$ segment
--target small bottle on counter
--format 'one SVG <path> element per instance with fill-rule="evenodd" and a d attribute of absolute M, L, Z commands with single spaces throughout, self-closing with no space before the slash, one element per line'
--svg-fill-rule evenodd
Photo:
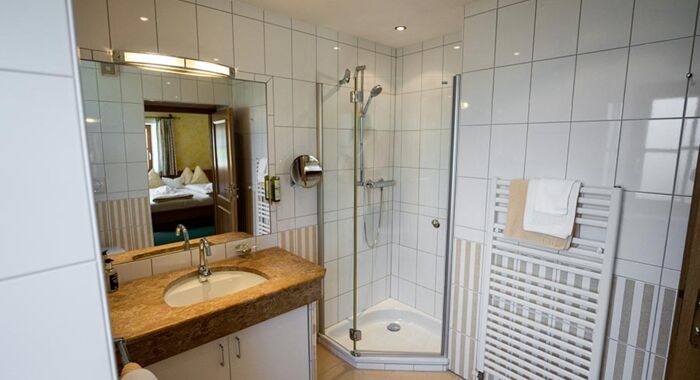
<path fill-rule="evenodd" d="M 106 287 L 107 291 L 111 293 L 117 291 L 119 287 L 119 280 L 117 271 L 113 267 L 112 263 L 113 259 L 108 258 L 104 260 L 105 264 L 105 275 Z"/>

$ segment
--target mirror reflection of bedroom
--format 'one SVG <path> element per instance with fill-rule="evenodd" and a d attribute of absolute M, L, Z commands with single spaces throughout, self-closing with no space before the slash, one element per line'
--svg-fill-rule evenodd
<path fill-rule="evenodd" d="M 178 223 L 187 226 L 191 238 L 214 235 L 216 231 L 213 193 L 214 183 L 217 179 L 213 172 L 213 153 L 210 126 L 210 112 L 204 108 L 200 113 L 172 112 L 145 112 L 145 120 L 146 145 L 148 165 L 149 195 L 154 245 L 160 245 L 182 240 L 175 233 Z M 179 111 L 176 107 L 171 111 Z M 152 107 L 146 106 L 147 110 Z"/>

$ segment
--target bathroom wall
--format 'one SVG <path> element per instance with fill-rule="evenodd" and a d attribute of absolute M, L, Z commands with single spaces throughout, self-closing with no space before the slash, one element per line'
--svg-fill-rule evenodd
<path fill-rule="evenodd" d="M 116 379 L 104 286 L 101 269 L 88 173 L 85 130 L 82 120 L 77 61 L 70 2 L 40 0 L 29 6 L 23 1 L 4 1 L 0 14 L 0 34 L 13 37 L 0 39 L 0 82 L 3 88 L 0 98 L 0 106 L 5 134 L 0 155 L 1 162 L 13 162 L 12 185 L 4 187 L 0 201 L 0 232 L 2 239 L 14 245 L 0 254 L 0 282 L 2 351 L 0 362 L 0 379 L 80 378 L 85 379 Z M 41 20 L 41 28 L 37 29 L 35 20 Z"/>
<path fill-rule="evenodd" d="M 661 379 L 663 375 L 685 237 L 698 145 L 698 87 L 694 78 L 687 80 L 685 75 L 700 63 L 695 35 L 698 1 L 606 0 L 539 0 L 517 1 L 470 0 L 465 8 L 462 95 L 460 116 L 456 229 L 457 247 L 453 277 L 452 369 L 466 377 L 472 375 L 478 327 L 475 323 L 480 295 L 478 271 L 485 228 L 486 196 L 490 177 L 513 178 L 547 177 L 580 179 L 587 186 L 619 186 L 624 189 L 623 206 L 603 374 L 603 379 Z"/>
<path fill-rule="evenodd" d="M 391 275 L 391 297 L 440 319 L 443 308 L 447 222 L 446 224 L 451 129 L 453 76 L 461 72 L 461 35 L 457 32 L 398 50 L 397 85 L 394 150 L 394 171 L 398 186 L 394 187 Z M 432 222 L 435 218 L 440 224 L 439 228 L 433 227 Z"/>
<path fill-rule="evenodd" d="M 317 223 L 316 190 L 290 187 L 289 167 L 293 158 L 301 154 L 316 154 L 316 129 L 315 82 L 336 85 L 345 68 L 353 68 L 359 63 L 372 67 L 378 59 L 382 72 L 376 76 L 391 79 L 390 65 L 384 63 L 393 51 L 386 47 L 272 12 L 238 1 L 200 1 L 195 4 L 181 0 L 146 2 L 136 0 L 120 1 L 104 1 L 76 0 L 78 46 L 82 59 L 110 61 L 109 49 L 157 52 L 218 62 L 238 68 L 237 78 L 264 81 L 270 80 L 268 87 L 268 124 L 274 129 L 268 133 L 269 144 L 270 172 L 280 175 L 282 180 L 282 201 L 271 208 L 277 217 L 273 221 L 273 233 L 258 245 L 280 244 L 277 232 L 296 231 L 287 235 L 293 240 L 284 242 L 295 247 L 299 232 Z M 336 114 L 336 124 L 348 128 L 349 108 L 338 98 L 338 103 L 343 105 Z M 183 88 L 192 89 L 180 81 L 181 92 L 167 91 L 161 81 L 160 95 L 185 96 Z M 342 94 L 343 100 L 347 100 L 347 94 Z M 156 73 L 155 77 L 165 77 Z"/>

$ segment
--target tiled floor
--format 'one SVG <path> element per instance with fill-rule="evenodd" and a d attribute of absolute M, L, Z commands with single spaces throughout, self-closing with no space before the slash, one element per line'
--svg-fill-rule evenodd
<path fill-rule="evenodd" d="M 461 378 L 449 372 L 410 372 L 388 371 L 361 370 L 355 369 L 349 365 L 319 344 L 317 347 L 317 362 L 318 380 L 460 380 Z"/>

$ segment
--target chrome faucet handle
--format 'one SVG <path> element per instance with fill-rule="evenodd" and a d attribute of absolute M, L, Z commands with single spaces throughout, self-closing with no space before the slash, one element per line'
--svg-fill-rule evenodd
<path fill-rule="evenodd" d="M 199 245 L 200 251 L 203 250 L 207 257 L 212 255 L 211 250 L 211 244 L 205 237 L 200 239 L 200 243 Z"/>
<path fill-rule="evenodd" d="M 190 243 L 190 239 L 188 230 L 183 224 L 179 224 L 176 226 L 175 235 L 179 237 L 182 233 L 183 237 L 183 245 L 185 250 L 189 250 L 191 248 Z"/>
<path fill-rule="evenodd" d="M 207 257 L 212 255 L 211 250 L 211 245 L 209 241 L 205 238 L 201 238 L 199 245 L 199 282 L 207 282 L 209 277 L 212 273 L 208 266 L 208 262 Z"/>

